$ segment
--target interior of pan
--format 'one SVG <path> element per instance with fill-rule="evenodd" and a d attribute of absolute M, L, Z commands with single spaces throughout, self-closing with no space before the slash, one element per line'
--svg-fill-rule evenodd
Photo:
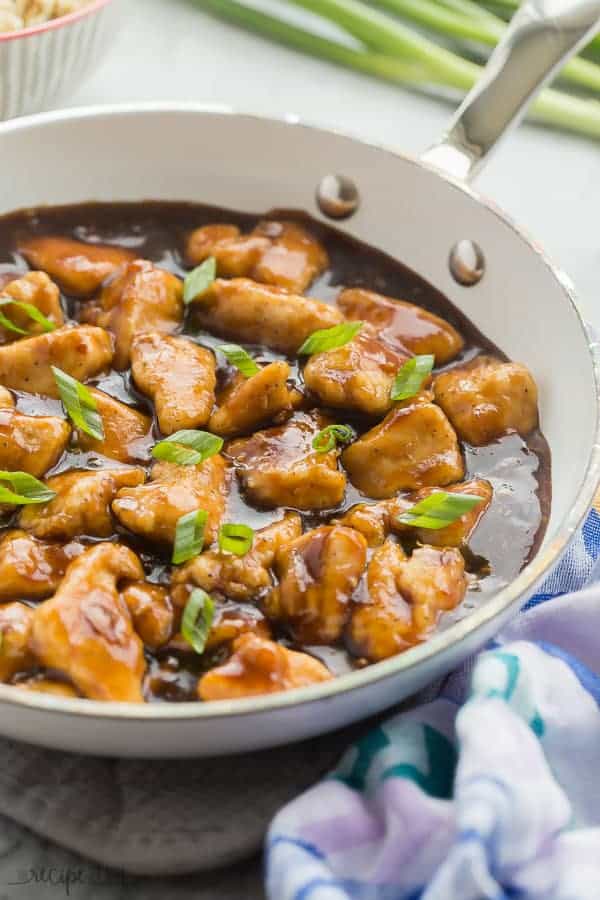
<path fill-rule="evenodd" d="M 357 213 L 340 224 L 341 229 L 402 261 L 439 289 L 510 357 L 529 365 L 539 386 L 542 428 L 552 450 L 552 510 L 540 561 L 518 580 L 522 593 L 560 553 L 590 503 L 598 477 L 598 403 L 594 362 L 587 336 L 565 281 L 533 244 L 492 205 L 413 160 L 341 136 L 295 124 L 205 110 L 192 106 L 157 106 L 64 112 L 20 120 L 0 127 L 0 156 L 3 170 L 10 173 L 0 194 L 0 213 L 33 205 L 120 200 L 189 200 L 258 214 L 277 207 L 302 209 L 321 219 L 314 197 L 318 183 L 328 173 L 343 173 L 354 181 L 362 198 Z M 485 257 L 485 275 L 477 285 L 465 287 L 453 280 L 448 263 L 452 246 L 464 239 L 476 240 Z M 490 612 L 483 609 L 444 635 L 444 642 L 456 639 Z M 406 665 L 412 652 L 385 664 L 386 670 Z M 504 591 L 506 603 L 515 602 L 514 591 Z M 414 652 L 420 656 L 428 652 L 422 646 Z M 493 608 L 502 607 L 501 595 Z"/>

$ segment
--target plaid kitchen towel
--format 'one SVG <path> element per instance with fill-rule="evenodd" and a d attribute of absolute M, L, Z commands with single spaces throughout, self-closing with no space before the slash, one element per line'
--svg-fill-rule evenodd
<path fill-rule="evenodd" d="M 267 890 L 271 900 L 507 900 L 600 900 L 600 563 L 600 516 L 593 510 L 566 557 L 517 619 L 484 651 L 447 679 L 436 699 L 393 717 L 350 748 L 330 775 L 283 808 L 273 821 L 267 838 Z"/>

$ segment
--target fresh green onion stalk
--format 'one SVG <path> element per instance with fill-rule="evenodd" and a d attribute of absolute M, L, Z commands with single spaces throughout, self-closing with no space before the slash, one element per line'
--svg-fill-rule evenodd
<path fill-rule="evenodd" d="M 465 94 L 480 77 L 483 67 L 427 36 L 424 31 L 432 32 L 456 44 L 491 46 L 497 42 L 503 31 L 503 20 L 487 10 L 487 3 L 470 0 L 375 0 L 387 13 L 362 0 L 280 0 L 281 17 L 268 14 L 237 0 L 190 0 L 196 5 L 220 18 L 301 52 L 416 90 L 449 89 Z M 531 108 L 531 116 L 541 123 L 600 140 L 600 103 L 593 97 L 575 96 L 549 88 L 541 93 Z M 353 43 L 327 38 L 286 20 L 285 11 L 290 4 L 302 7 L 341 28 Z M 600 66 L 577 58 L 563 69 L 564 78 L 600 95 Z M 511 0 L 501 0 L 501 5 L 511 7 Z M 419 25 L 420 31 L 410 26 L 406 21 Z"/>

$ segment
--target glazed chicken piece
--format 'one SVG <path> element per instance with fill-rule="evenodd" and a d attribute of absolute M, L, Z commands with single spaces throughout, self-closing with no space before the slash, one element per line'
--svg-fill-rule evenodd
<path fill-rule="evenodd" d="M 221 595 L 233 600 L 246 601 L 258 599 L 265 590 L 271 587 L 273 582 L 270 572 L 279 551 L 302 533 L 301 517 L 295 513 L 288 513 L 280 520 L 255 532 L 251 550 L 243 556 L 239 556 L 218 550 L 209 550 L 196 557 L 173 574 L 172 585 L 190 585 L 201 588 L 208 593 Z M 186 590 L 183 602 L 179 601 L 177 605 L 184 605 L 188 595 Z"/>
<path fill-rule="evenodd" d="M 58 587 L 70 562 L 84 550 L 83 544 L 72 542 L 66 545 L 52 544 L 39 541 L 23 530 L 10 530 L 0 539 L 0 602 L 15 598 L 28 599 L 41 599 L 53 594 Z"/>
<path fill-rule="evenodd" d="M 250 432 L 280 416 L 291 413 L 294 406 L 294 400 L 287 384 L 290 373 L 290 367 L 286 362 L 277 361 L 267 365 L 254 375 L 247 379 L 240 373 L 219 397 L 219 407 L 211 416 L 208 427 L 211 432 L 227 438 Z"/>
<path fill-rule="evenodd" d="M 36 660 L 31 648 L 31 641 L 33 610 L 22 603 L 14 602 L 0 607 L 0 682 L 8 682 L 15 674 L 32 668 L 35 664 Z"/>
<path fill-rule="evenodd" d="M 294 293 L 302 293 L 310 284 L 328 265 L 328 257 L 323 247 L 303 227 L 291 222 L 264 221 L 260 223 L 247 235 L 242 235 L 237 227 L 232 225 L 208 225 L 193 231 L 188 240 L 186 254 L 192 264 L 196 265 L 211 256 L 215 257 L 219 275 L 230 278 L 244 276 L 259 282 L 280 287 Z"/>
<path fill-rule="evenodd" d="M 212 333 L 238 341 L 261 344 L 283 353 L 294 354 L 306 339 L 315 331 L 328 328 L 340 323 L 343 317 L 339 310 L 319 301 L 288 293 L 283 289 L 262 285 L 245 278 L 237 278 L 230 280 L 217 279 L 192 305 L 195 323 Z"/>
<path fill-rule="evenodd" d="M 451 524 L 438 530 L 426 529 L 415 529 L 398 521 L 399 517 L 414 505 L 441 488 L 430 488 L 371 504 L 359 504 L 353 507 L 339 520 L 339 524 L 354 528 L 362 534 L 370 547 L 381 546 L 390 533 L 402 534 L 413 532 L 417 540 L 432 545 L 443 547 L 459 547 L 467 544 L 473 532 L 490 505 L 493 492 L 490 483 L 481 479 L 477 479 L 445 487 L 444 491 L 450 493 L 462 493 L 480 497 L 482 502 Z"/>
<path fill-rule="evenodd" d="M 438 549 L 428 546 L 417 548 L 408 559 L 400 546 L 390 539 L 374 552 L 367 571 L 368 602 L 355 605 L 348 631 L 352 652 L 373 662 L 388 658 L 425 639 L 436 624 L 442 612 L 454 609 L 464 598 L 467 586 L 462 555 L 455 549 Z"/>
<path fill-rule="evenodd" d="M 365 321 L 372 324 L 380 337 L 393 346 L 406 349 L 412 354 L 434 354 L 436 365 L 444 365 L 460 353 L 464 345 L 464 340 L 452 325 L 439 317 L 414 304 L 384 296 L 364 289 L 346 289 L 341 292 L 337 299 L 337 304 L 348 319 Z"/>
<path fill-rule="evenodd" d="M 140 335 L 134 338 L 131 353 L 132 374 L 137 387 L 154 401 L 161 433 L 169 435 L 179 430 L 200 428 L 207 423 L 215 403 L 216 369 L 215 359 L 212 352 L 183 337 L 175 337 L 154 332 Z"/>
<path fill-rule="evenodd" d="M 111 511 L 111 503 L 121 488 L 143 484 L 145 477 L 144 470 L 137 468 L 124 468 L 89 471 L 71 471 L 47 479 L 46 485 L 58 495 L 47 503 L 23 507 L 19 517 L 19 526 L 39 538 L 49 540 L 68 540 L 80 535 L 99 537 L 108 537 L 116 530 Z"/>
<path fill-rule="evenodd" d="M 63 419 L 53 416 L 30 416 L 17 411 L 13 397 L 7 389 L 0 387 L 0 469 L 12 471 L 25 471 L 37 478 L 41 477 L 56 464 L 68 444 L 71 428 Z"/>
<path fill-rule="evenodd" d="M 297 413 L 286 425 L 257 432 L 250 437 L 232 441 L 227 448 L 227 454 L 235 463 L 238 475 L 245 491 L 252 502 L 265 507 L 290 507 L 307 510 L 327 509 L 337 506 L 343 499 L 346 483 L 345 474 L 338 469 L 338 453 L 337 449 L 324 453 L 318 453 L 312 447 L 313 438 L 330 422 L 319 414 Z"/>
<path fill-rule="evenodd" d="M 464 465 L 456 435 L 442 410 L 431 401 L 431 395 L 425 392 L 417 397 L 396 405 L 381 423 L 363 435 L 342 453 L 342 461 L 352 483 L 366 495 L 375 499 L 390 497 L 402 490 L 414 490 L 429 486 L 441 486 L 460 480 L 464 474 Z"/>
<path fill-rule="evenodd" d="M 63 327 L 52 332 L 21 340 L 0 347 L 0 383 L 7 388 L 54 397 L 60 396 L 51 368 L 56 366 L 78 380 L 83 382 L 109 368 L 113 357 L 112 337 L 103 329 L 87 325 L 75 327 Z"/>
<path fill-rule="evenodd" d="M 538 425 L 537 388 L 531 373 L 525 366 L 512 362 L 502 362 L 491 357 L 479 356 L 468 366 L 453 369 L 437 376 L 434 383 L 435 399 L 445 412 L 461 439 L 475 446 L 480 446 L 491 443 L 507 433 L 516 431 L 524 437 Z"/>
<path fill-rule="evenodd" d="M 37 693 L 42 693 L 67 698 L 77 698 L 80 696 L 73 686 L 66 682 L 49 679 L 43 676 L 35 675 L 35 676 L 19 681 L 13 684 L 14 687 L 20 690 Z"/>
<path fill-rule="evenodd" d="M 375 416 L 383 416 L 393 405 L 390 395 L 394 381 L 399 369 L 409 359 L 409 354 L 398 350 L 381 340 L 372 326 L 365 324 L 353 340 L 341 348 L 314 354 L 308 361 L 304 370 L 304 382 L 325 406 L 344 408 Z"/>
<path fill-rule="evenodd" d="M 29 304 L 35 307 L 51 322 L 58 327 L 64 325 L 64 315 L 61 307 L 59 291 L 57 287 L 44 272 L 30 272 L 9 283 L 3 288 L 0 284 L 0 301 L 7 299 Z M 31 318 L 26 312 L 11 304 L 0 306 L 0 311 L 16 326 L 24 330 L 30 335 L 44 333 L 44 327 Z M 7 343 L 20 339 L 22 335 L 0 326 L 0 342 Z"/>
<path fill-rule="evenodd" d="M 162 586 L 143 581 L 127 585 L 120 594 L 130 613 L 134 629 L 141 639 L 145 646 L 154 651 L 166 644 L 171 638 L 174 628 L 174 612 L 167 589 Z"/>
<path fill-rule="evenodd" d="M 81 431 L 77 432 L 76 444 L 82 450 L 99 454 L 122 463 L 132 463 L 148 460 L 149 451 L 154 441 L 152 434 L 152 421 L 150 417 L 103 392 L 94 388 L 89 388 L 97 406 L 97 410 L 103 420 L 104 440 L 98 440 Z"/>
<path fill-rule="evenodd" d="M 135 260 L 117 271 L 112 279 L 104 286 L 99 299 L 99 309 L 90 309 L 90 317 L 95 323 L 115 335 L 115 350 L 114 365 L 117 370 L 124 370 L 129 366 L 132 343 L 136 335 L 146 332 L 171 333 L 178 329 L 183 319 L 183 289 L 181 280 L 171 273 L 157 267 L 147 260 Z"/>
<path fill-rule="evenodd" d="M 290 650 L 272 641 L 263 638 L 256 634 L 246 633 L 236 639 L 233 644 L 233 654 L 225 664 L 212 669 L 202 676 L 198 684 L 198 697 L 203 701 L 233 699 L 279 692 L 330 680 L 332 676 L 323 664 L 307 654 Z"/>
<path fill-rule="evenodd" d="M 330 644 L 340 638 L 350 613 L 350 600 L 365 568 L 367 556 L 367 544 L 363 536 L 354 530 L 338 525 L 319 527 L 304 534 L 290 543 L 277 555 L 276 566 L 279 582 L 264 600 L 264 608 L 270 618 L 283 624 L 297 642 L 304 644 Z"/>
<path fill-rule="evenodd" d="M 96 292 L 104 280 L 120 266 L 135 258 L 135 254 L 125 249 L 98 244 L 89 244 L 62 237 L 34 237 L 19 243 L 18 248 L 33 268 L 43 270 L 67 293 L 76 297 L 87 297 Z"/>
<path fill-rule="evenodd" d="M 141 685 L 145 669 L 143 645 L 133 628 L 130 614 L 118 591 L 120 583 L 126 580 L 143 580 L 143 571 L 139 558 L 128 548 L 119 544 L 99 543 L 87 550 L 71 564 L 56 594 L 36 608 L 33 617 L 31 644 L 35 656 L 44 667 L 63 673 L 85 697 L 97 700 L 143 702 Z"/>
<path fill-rule="evenodd" d="M 121 489 L 112 505 L 113 513 L 126 528 L 155 543 L 174 544 L 177 523 L 180 517 L 195 510 L 202 509 L 207 511 L 208 517 L 204 533 L 206 546 L 214 540 L 224 512 L 228 478 L 227 465 L 221 456 L 215 455 L 196 465 L 182 466 L 168 462 L 156 462 L 152 469 L 149 482 L 141 486 Z"/>

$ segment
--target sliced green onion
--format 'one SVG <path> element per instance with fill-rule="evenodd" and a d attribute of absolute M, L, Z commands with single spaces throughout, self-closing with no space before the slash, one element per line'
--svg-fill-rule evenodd
<path fill-rule="evenodd" d="M 433 369 L 435 360 L 433 355 L 428 354 L 426 355 L 418 355 L 408 360 L 400 369 L 397 374 L 391 389 L 390 398 L 393 402 L 409 399 L 419 393 L 425 381 L 428 377 Z"/>
<path fill-rule="evenodd" d="M 182 516 L 177 521 L 174 547 L 172 557 L 172 563 L 177 565 L 196 557 L 202 550 L 204 543 L 204 535 L 208 514 L 204 509 L 198 509 Z"/>
<path fill-rule="evenodd" d="M 453 523 L 483 501 L 481 497 L 473 495 L 440 491 L 436 491 L 399 516 L 398 520 L 400 524 L 433 530 L 439 530 Z"/>
<path fill-rule="evenodd" d="M 13 490 L 0 486 L 0 502 L 18 505 L 26 505 L 50 502 L 56 495 L 56 493 L 30 474 L 23 472 L 0 471 L 0 481 L 8 481 Z"/>
<path fill-rule="evenodd" d="M 183 613 L 181 625 L 181 634 L 198 655 L 204 652 L 206 644 L 213 623 L 215 609 L 213 600 L 205 591 L 196 587 L 191 593 Z"/>
<path fill-rule="evenodd" d="M 251 356 L 241 346 L 234 344 L 224 344 L 217 347 L 220 352 L 224 354 L 228 361 L 238 369 L 244 377 L 248 378 L 260 372 L 260 368 Z"/>
<path fill-rule="evenodd" d="M 355 433 L 353 429 L 347 425 L 333 424 L 321 430 L 314 438 L 312 442 L 313 449 L 320 453 L 325 453 L 334 449 L 337 443 L 348 443 L 353 440 Z"/>
<path fill-rule="evenodd" d="M 298 350 L 298 355 L 310 355 L 339 348 L 350 342 L 360 331 L 364 323 L 361 321 L 354 321 L 352 322 L 343 322 L 330 328 L 317 330 L 307 338 Z"/>
<path fill-rule="evenodd" d="M 219 548 L 222 551 L 231 553 L 239 556 L 243 556 L 251 550 L 254 538 L 254 532 L 252 528 L 244 524 L 238 524 L 233 523 L 222 525 L 219 530 L 218 538 Z"/>
<path fill-rule="evenodd" d="M 183 295 L 183 301 L 185 305 L 188 305 L 204 293 L 214 281 L 216 277 L 216 259 L 213 257 L 209 257 L 200 265 L 187 274 L 184 280 Z"/>
<path fill-rule="evenodd" d="M 97 440 L 104 440 L 104 431 L 101 417 L 97 410 L 97 404 L 89 389 L 80 382 L 57 367 L 51 366 L 52 370 L 65 411 L 75 426 L 80 430 Z"/>
<path fill-rule="evenodd" d="M 50 332 L 56 329 L 55 324 L 42 314 L 38 308 L 29 303 L 8 298 L 0 297 L 0 307 L 12 305 L 24 312 L 35 322 L 41 325 L 45 332 Z M 16 325 L 0 311 L 0 325 L 7 330 L 17 334 L 26 335 L 30 334 L 31 332 Z"/>
<path fill-rule="evenodd" d="M 223 439 L 208 432 L 196 430 L 181 430 L 159 442 L 152 448 L 152 456 L 156 459 L 163 460 L 181 465 L 195 465 L 220 452 L 223 446 Z"/>

